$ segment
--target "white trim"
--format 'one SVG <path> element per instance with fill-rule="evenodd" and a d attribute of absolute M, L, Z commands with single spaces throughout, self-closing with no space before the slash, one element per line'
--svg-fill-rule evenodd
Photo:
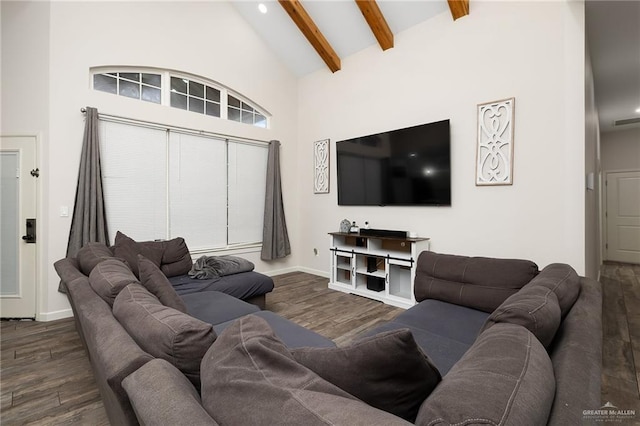
<path fill-rule="evenodd" d="M 257 243 L 255 244 L 239 247 L 227 247 L 207 249 L 190 250 L 190 253 L 194 259 L 195 258 L 205 255 L 209 254 L 216 255 L 236 255 L 241 254 L 256 253 L 261 252 L 262 247 L 262 243 Z"/>
<path fill-rule="evenodd" d="M 602 197 L 601 202 L 602 211 L 600 224 L 601 228 L 601 239 L 600 243 L 601 257 L 601 265 L 608 260 L 608 250 L 607 246 L 608 242 L 608 222 L 607 199 L 609 190 L 608 186 L 609 174 L 626 173 L 631 173 L 640 172 L 640 169 L 616 169 L 608 170 L 604 169 L 601 173 L 602 180 L 600 188 L 600 192 Z"/>
<path fill-rule="evenodd" d="M 302 272 L 323 277 L 329 279 L 330 277 L 330 272 L 328 271 L 323 271 L 305 267 L 300 266 L 297 269 L 298 272 Z"/>
<path fill-rule="evenodd" d="M 62 310 L 51 312 L 40 313 L 36 314 L 36 321 L 45 322 L 68 318 L 73 317 L 73 311 L 70 309 Z"/>
<path fill-rule="evenodd" d="M 36 228 L 36 244 L 35 263 L 36 267 L 35 280 L 35 319 L 38 320 L 40 311 L 45 304 L 44 299 L 48 294 L 43 287 L 45 280 L 46 269 L 45 258 L 45 245 L 42 238 L 47 232 L 43 218 L 44 218 L 45 195 L 42 189 L 42 181 L 44 178 L 42 171 L 36 180 L 36 206 L 35 210 Z M 35 138 L 35 162 L 38 169 L 42 166 L 40 161 L 42 148 L 43 134 L 42 130 L 36 132 L 14 133 L 4 134 L 0 133 L 0 138 Z"/>
<path fill-rule="evenodd" d="M 269 271 L 257 271 L 270 277 L 272 277 L 285 274 L 298 272 L 302 272 L 314 275 L 323 277 L 329 279 L 330 275 L 328 271 L 322 271 L 300 266 L 295 266 L 286 268 Z"/>

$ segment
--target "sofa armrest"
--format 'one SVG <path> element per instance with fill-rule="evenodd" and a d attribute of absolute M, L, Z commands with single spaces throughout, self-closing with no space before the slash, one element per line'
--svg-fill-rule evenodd
<path fill-rule="evenodd" d="M 154 358 L 142 350 L 114 317 L 108 304 L 96 294 L 90 286 L 86 277 L 80 277 L 67 283 L 68 296 L 72 301 L 75 316 L 85 342 L 91 364 L 103 401 L 109 419 L 112 424 L 127 425 L 137 423 L 135 415 L 121 383 L 123 379 L 146 363 Z"/>
<path fill-rule="evenodd" d="M 66 288 L 66 284 L 73 281 L 77 279 L 88 279 L 88 277 L 82 273 L 79 269 L 78 261 L 74 258 L 64 258 L 59 260 L 54 263 L 54 267 L 57 273 L 61 279 L 62 288 Z"/>
<path fill-rule="evenodd" d="M 163 359 L 154 359 L 124 379 L 122 383 L 132 404 L 134 410 L 141 425 L 176 425 L 180 424 L 199 425 L 218 425 L 203 407 L 198 393 L 190 381 L 179 370 Z"/>
<path fill-rule="evenodd" d="M 552 362 L 556 379 L 556 394 L 548 424 L 555 425 L 580 424 L 583 420 L 582 410 L 591 410 L 599 408 L 601 403 L 602 345 L 602 288 L 600 283 L 594 280 L 582 277 L 580 281 L 581 289 L 579 297 L 561 324 L 549 352 Z"/>

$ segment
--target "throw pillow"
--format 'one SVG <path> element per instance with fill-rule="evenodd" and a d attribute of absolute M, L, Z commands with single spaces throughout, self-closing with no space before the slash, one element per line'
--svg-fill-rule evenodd
<path fill-rule="evenodd" d="M 501 323 L 493 326 L 481 334 L 478 339 L 459 361 L 453 367 L 422 405 L 416 420 L 416 425 L 468 425 L 475 424 L 498 425 L 542 425 L 546 423 L 555 396 L 555 378 L 552 364 L 544 347 L 526 328 L 513 324 Z"/>
<path fill-rule="evenodd" d="M 264 319 L 251 315 L 239 318 L 223 332 L 205 355 L 201 365 L 202 386 L 201 391 L 203 405 L 209 414 L 220 424 L 267 425 L 303 425 L 307 426 L 384 424 L 389 425 L 409 425 L 406 421 L 383 411 L 371 407 L 323 379 L 296 361 L 286 347 L 275 335 Z"/>
<path fill-rule="evenodd" d="M 531 331 L 547 349 L 550 345 L 561 323 L 561 313 L 557 298 L 553 291 L 542 286 L 527 285 L 518 292 L 511 296 L 496 309 L 487 319 L 480 333 L 497 323 L 509 323 L 521 325 Z"/>
<path fill-rule="evenodd" d="M 151 261 L 157 266 L 160 267 L 164 251 L 164 246 L 160 244 L 150 245 L 146 245 L 143 243 L 139 243 L 119 231 L 118 231 L 115 238 L 114 251 L 115 256 L 125 259 L 128 263 L 135 276 L 139 277 L 138 261 L 137 256 L 141 254 Z"/>
<path fill-rule="evenodd" d="M 90 242 L 85 245 L 77 252 L 76 257 L 80 269 L 84 275 L 89 276 L 91 272 L 96 265 L 104 260 L 109 259 L 114 257 L 114 255 L 109 248 L 104 243 Z"/>
<path fill-rule="evenodd" d="M 94 267 L 89 276 L 89 284 L 96 293 L 112 307 L 115 299 L 122 289 L 132 283 L 138 283 L 137 279 L 127 265 L 120 260 L 115 258 L 111 258 L 103 261 Z"/>
<path fill-rule="evenodd" d="M 541 286 L 551 290 L 556 294 L 561 311 L 562 318 L 564 318 L 578 298 L 580 291 L 580 279 L 575 270 L 570 266 L 566 264 L 555 263 L 551 264 L 544 268 L 536 278 L 532 280 L 531 285 Z"/>
<path fill-rule="evenodd" d="M 193 262 L 188 248 L 184 239 L 179 237 L 167 241 L 163 241 L 164 251 L 162 259 L 161 269 L 165 276 L 170 277 L 182 275 L 186 275 L 191 269 Z M 147 242 L 146 244 L 154 244 L 157 242 Z"/>
<path fill-rule="evenodd" d="M 413 422 L 422 403 L 441 380 L 441 375 L 429 358 L 416 343 L 409 328 L 385 332 L 362 339 L 346 347 L 338 348 L 299 348 L 291 351 L 296 361 L 310 369 L 324 379 L 374 407 L 378 408 Z"/>
<path fill-rule="evenodd" d="M 162 305 L 159 300 L 140 284 L 131 284 L 121 291 L 114 302 L 113 313 L 116 318 L 143 350 L 157 358 L 165 359 L 177 368 L 199 388 L 200 384 L 200 363 L 202 358 L 217 337 L 211 325 L 169 307 Z"/>
<path fill-rule="evenodd" d="M 184 302 L 176 292 L 167 278 L 155 264 L 142 255 L 138 255 L 138 264 L 141 284 L 157 297 L 162 304 L 166 306 L 171 307 L 183 313 L 187 313 L 187 308 Z"/>

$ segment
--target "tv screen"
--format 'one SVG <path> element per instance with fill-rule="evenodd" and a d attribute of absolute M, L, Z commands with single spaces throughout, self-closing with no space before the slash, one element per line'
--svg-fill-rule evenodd
<path fill-rule="evenodd" d="M 449 120 L 442 121 L 336 142 L 338 193 L 338 205 L 373 205 L 377 206 L 396 205 L 416 205 L 451 206 L 450 136 Z"/>

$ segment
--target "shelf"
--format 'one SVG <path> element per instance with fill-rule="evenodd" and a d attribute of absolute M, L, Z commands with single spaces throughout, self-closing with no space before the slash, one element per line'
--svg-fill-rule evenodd
<path fill-rule="evenodd" d="M 379 270 L 371 272 L 369 272 L 365 269 L 361 269 L 359 268 L 355 270 L 356 274 L 357 274 L 369 276 L 374 276 L 380 278 L 385 278 L 386 274 L 384 270 Z"/>
<path fill-rule="evenodd" d="M 332 278 L 329 283 L 329 288 L 363 296 L 395 306 L 407 308 L 415 304 L 413 293 L 413 280 L 415 276 L 417 258 L 420 252 L 429 248 L 429 238 L 404 238 L 361 236 L 356 234 L 330 233 L 331 237 Z"/>

